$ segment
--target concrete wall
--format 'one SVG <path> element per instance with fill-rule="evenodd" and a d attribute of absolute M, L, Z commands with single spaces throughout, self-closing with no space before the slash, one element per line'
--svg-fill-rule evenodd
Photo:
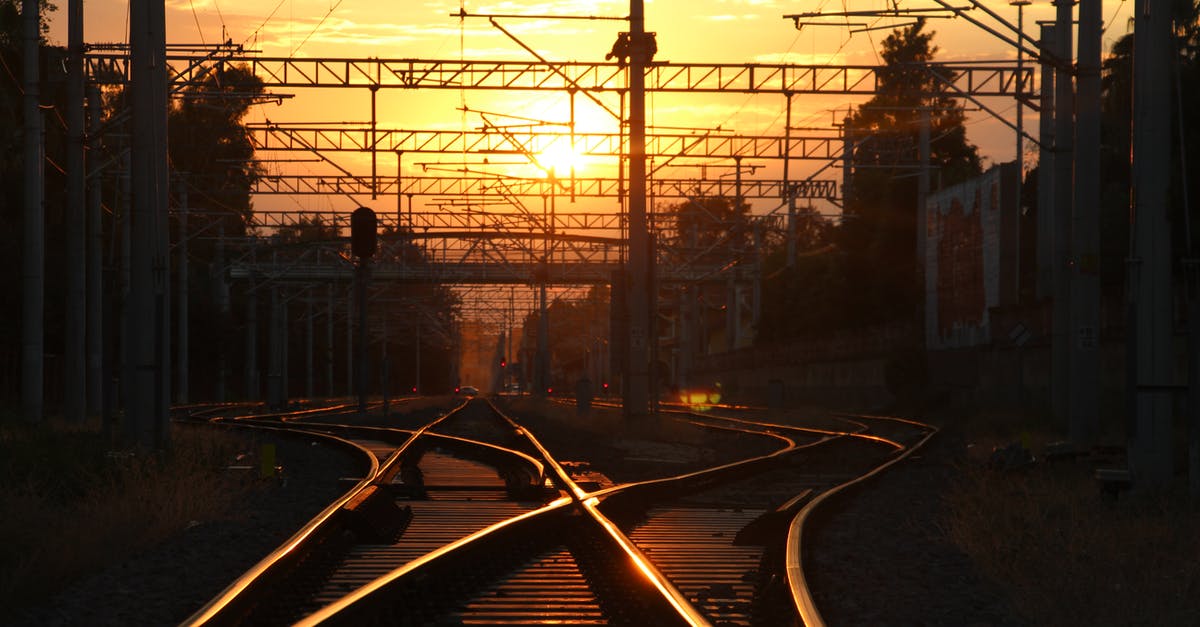
<path fill-rule="evenodd" d="M 730 400 L 764 405 L 781 403 L 792 406 L 814 404 L 863 409 L 885 405 L 894 399 L 888 383 L 888 364 L 902 358 L 906 349 L 915 345 L 912 325 L 898 323 L 820 338 L 765 347 L 758 347 L 699 357 L 696 361 L 693 378 L 696 384 L 704 386 L 720 385 L 723 397 Z"/>

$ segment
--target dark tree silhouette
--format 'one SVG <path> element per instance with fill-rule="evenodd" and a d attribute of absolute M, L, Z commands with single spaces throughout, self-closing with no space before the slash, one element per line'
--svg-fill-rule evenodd
<path fill-rule="evenodd" d="M 929 111 L 931 146 L 931 179 L 934 187 L 951 185 L 980 174 L 981 168 L 976 148 L 966 140 L 965 115 L 959 102 L 945 94 L 942 79 L 952 80 L 953 71 L 932 61 L 938 50 L 932 43 L 934 32 L 926 32 L 924 20 L 894 31 L 882 43 L 881 54 L 886 63 L 877 94 L 847 118 L 848 130 L 855 141 L 851 187 L 846 199 L 845 218 L 836 238 L 846 254 L 844 314 L 847 325 L 879 322 L 913 312 L 920 292 L 916 277 L 918 142 L 922 110 Z"/>

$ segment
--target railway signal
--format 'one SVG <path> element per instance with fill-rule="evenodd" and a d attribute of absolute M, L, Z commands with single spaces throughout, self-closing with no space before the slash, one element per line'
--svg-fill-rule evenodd
<path fill-rule="evenodd" d="M 351 246 L 353 255 L 365 260 L 373 257 L 377 249 L 377 218 L 375 213 L 371 208 L 361 206 L 351 214 Z"/>

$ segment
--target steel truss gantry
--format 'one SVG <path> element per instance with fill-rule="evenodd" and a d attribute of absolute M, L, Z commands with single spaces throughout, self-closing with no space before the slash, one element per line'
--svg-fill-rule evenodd
<path fill-rule="evenodd" d="M 268 151 L 418 153 L 476 154 L 491 155 L 524 155 L 540 153 L 568 146 L 581 156 L 620 157 L 629 153 L 628 136 L 612 133 L 569 133 L 565 129 L 558 133 L 506 129 L 502 132 L 486 128 L 474 131 L 385 129 L 360 124 L 348 125 L 315 125 L 267 122 L 246 125 L 255 150 Z M 694 133 L 649 133 L 646 138 L 646 156 L 657 158 L 680 158 L 813 159 L 826 161 L 841 158 L 844 139 L 832 136 L 792 136 L 741 135 L 714 130 Z"/>
<path fill-rule="evenodd" d="M 477 196 L 485 194 L 500 196 L 547 197 L 552 195 L 594 198 L 619 198 L 626 182 L 616 178 L 577 178 L 572 179 L 526 178 L 502 176 L 484 176 L 462 173 L 453 177 L 405 176 L 399 179 L 393 176 L 311 175 L 271 174 L 262 176 L 255 182 L 253 194 L 319 195 L 444 196 Z M 808 180 L 794 181 L 722 178 L 718 179 L 655 178 L 648 181 L 648 192 L 654 198 L 679 198 L 712 196 L 787 199 L 789 190 L 799 198 L 818 198 L 833 199 L 837 197 L 837 183 L 833 180 Z"/>
<path fill-rule="evenodd" d="M 476 231 L 455 232 L 437 231 L 386 237 L 371 269 L 373 279 L 391 282 L 472 285 L 548 284 L 553 285 L 601 285 L 610 283 L 623 264 L 623 241 L 620 237 L 568 234 L 548 235 L 542 231 L 522 232 Z M 347 254 L 345 240 L 332 240 L 325 242 L 314 242 L 283 257 L 273 256 L 269 261 L 252 252 L 270 247 L 262 241 L 248 241 L 237 247 L 247 252 L 229 264 L 229 278 L 279 282 L 348 282 L 353 280 L 354 267 Z M 662 248 L 657 279 L 661 284 L 724 283 L 728 279 L 721 273 L 727 261 L 685 264 L 665 258 L 680 251 Z M 405 248 L 420 245 L 421 257 L 414 259 L 404 253 Z"/>
<path fill-rule="evenodd" d="M 244 64 L 270 88 L 357 88 L 587 91 L 592 92 L 625 92 L 628 84 L 628 67 L 617 63 L 517 61 L 267 57 L 233 49 L 227 54 L 200 55 L 168 52 L 165 62 L 177 69 L 172 81 L 175 87 L 201 85 L 216 63 Z M 869 65 L 813 65 L 650 62 L 646 69 L 646 90 L 654 92 L 872 95 L 876 93 L 886 67 Z M 975 96 L 1016 96 L 1018 82 L 1024 95 L 1033 83 L 1033 67 L 1018 68 L 1014 62 L 966 64 L 932 64 L 928 66 L 954 75 L 952 84 L 960 91 Z M 125 84 L 129 78 L 129 58 L 124 52 L 92 51 L 85 58 L 86 70 L 92 81 L 102 84 Z"/>

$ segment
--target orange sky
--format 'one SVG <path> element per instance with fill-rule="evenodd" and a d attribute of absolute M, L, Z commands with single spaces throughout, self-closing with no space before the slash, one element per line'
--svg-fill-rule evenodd
<path fill-rule="evenodd" d="M 174 43 L 213 43 L 227 38 L 271 56 L 532 60 L 530 55 L 483 19 L 458 20 L 458 2 L 379 2 L 364 0 L 166 0 L 168 41 Z M 891 5 L 885 0 L 811 0 L 790 2 L 771 0 L 659 0 L 646 3 L 646 29 L 657 32 L 658 61 L 739 63 L 764 62 L 874 64 L 887 29 L 849 35 L 845 26 L 807 27 L 797 32 L 784 13 L 876 9 Z M 379 99 L 380 127 L 461 129 L 475 127 L 479 121 L 456 110 L 461 106 L 548 120 L 567 119 L 566 96 L 547 93 L 383 91 Z M 783 96 L 659 94 L 648 99 L 647 123 L 683 127 L 720 128 L 741 133 L 782 135 L 785 122 Z M 545 57 L 554 60 L 601 61 L 625 22 L 506 19 L 500 23 Z M 367 122 L 370 98 L 366 90 L 302 90 L 281 106 L 263 104 L 249 116 L 252 121 L 301 122 Z M 1015 57 L 1003 43 L 962 20 L 932 20 L 941 60 L 995 60 Z M 628 13 L 628 2 L 614 0 L 465 3 L 467 12 L 620 16 Z M 92 42 L 127 41 L 127 2 L 93 0 L 86 3 L 85 39 Z M 969 137 L 991 163 L 1013 159 L 1013 133 L 981 113 L 970 114 Z M 804 96 L 794 101 L 793 126 L 827 127 L 858 100 L 842 96 Z M 580 97 L 577 113 L 581 130 L 616 131 L 615 121 Z M 1131 3 L 1110 1 L 1105 9 L 1106 45 L 1124 32 Z M 255 202 L 260 207 L 305 207 L 318 210 L 340 199 L 262 199 Z M 1054 16 L 1050 2 L 1039 0 L 1025 9 L 1027 29 L 1035 33 L 1036 21 Z M 59 42 L 65 38 L 66 2 L 53 18 L 51 38 Z M 337 160 L 360 172 L 369 161 L 365 155 L 338 155 Z M 988 105 L 1011 119 L 1015 106 L 1012 100 L 990 99 Z M 987 5 L 1015 23 L 1016 8 L 993 0 Z M 802 175 L 821 165 L 810 161 L 792 167 Z M 393 156 L 380 161 L 381 172 L 395 171 Z M 1026 111 L 1027 128 L 1036 129 L 1036 112 Z M 853 18 L 878 26 L 895 21 Z M 933 6 L 927 1 L 902 3 L 903 7 Z M 603 164 L 592 164 L 593 176 Z"/>

